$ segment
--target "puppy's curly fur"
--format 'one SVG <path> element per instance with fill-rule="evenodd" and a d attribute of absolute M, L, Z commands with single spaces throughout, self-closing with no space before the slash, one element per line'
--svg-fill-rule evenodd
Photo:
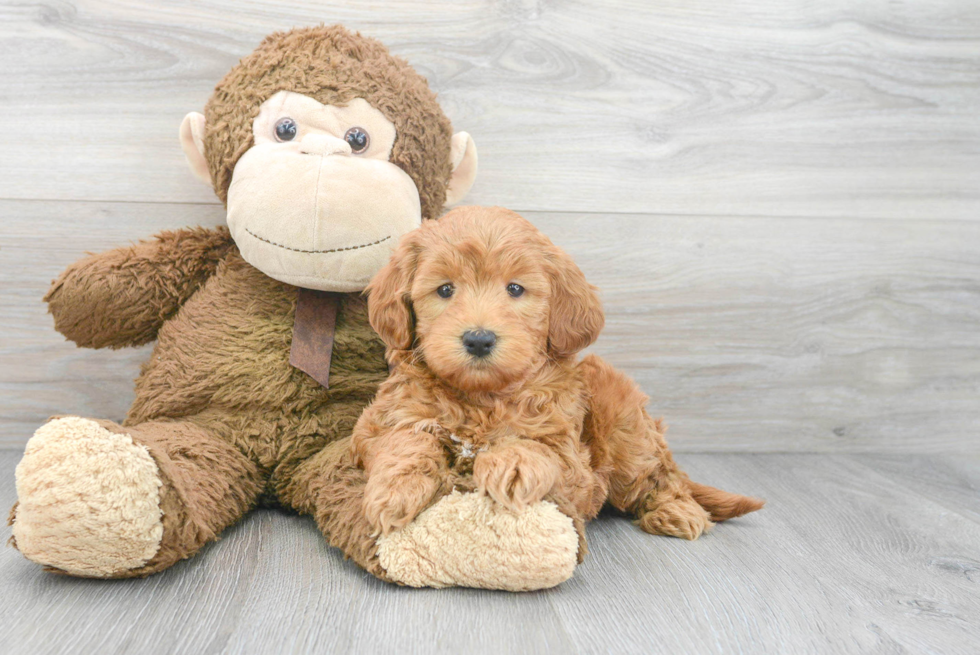
<path fill-rule="evenodd" d="M 662 425 L 645 414 L 646 398 L 633 382 L 594 355 L 577 362 L 576 354 L 596 339 L 605 321 L 598 295 L 572 260 L 520 215 L 501 208 L 461 207 L 407 235 L 369 287 L 369 320 L 386 344 L 393 371 L 355 427 L 351 445 L 355 460 L 368 474 L 363 507 L 367 519 L 381 535 L 405 526 L 422 510 L 453 488 L 477 488 L 515 512 L 544 498 L 553 501 L 579 524 L 595 516 L 607 500 L 619 510 L 635 513 L 643 530 L 694 539 L 717 521 L 760 508 L 762 502 L 691 482 L 674 462 L 664 440 Z M 492 335 L 490 350 L 467 347 L 464 335 L 475 332 Z"/>

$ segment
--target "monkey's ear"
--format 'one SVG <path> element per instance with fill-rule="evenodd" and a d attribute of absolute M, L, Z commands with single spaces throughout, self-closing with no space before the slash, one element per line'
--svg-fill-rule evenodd
<path fill-rule="evenodd" d="M 446 205 L 452 205 L 462 201 L 471 188 L 476 178 L 478 160 L 476 147 L 474 141 L 467 132 L 458 132 L 452 137 L 450 158 L 453 166 L 453 170 L 447 190 Z"/>
<path fill-rule="evenodd" d="M 200 113 L 192 112 L 186 115 L 181 124 L 179 133 L 181 145 L 188 163 L 195 176 L 210 186 L 212 183 L 208 166 L 204 153 L 205 116 Z"/>

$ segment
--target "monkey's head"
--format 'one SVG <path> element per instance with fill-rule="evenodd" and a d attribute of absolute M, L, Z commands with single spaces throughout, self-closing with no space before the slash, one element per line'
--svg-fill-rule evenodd
<path fill-rule="evenodd" d="M 360 291 L 386 262 L 399 237 L 427 219 L 437 218 L 444 205 L 460 201 L 475 180 L 477 161 L 476 148 L 466 132 L 455 133 L 424 78 L 379 42 L 334 25 L 273 33 L 224 77 L 207 103 L 204 114 L 190 113 L 179 129 L 182 146 L 194 173 L 209 183 L 226 206 L 228 225 L 244 259 L 270 277 L 293 285 L 329 291 Z"/>

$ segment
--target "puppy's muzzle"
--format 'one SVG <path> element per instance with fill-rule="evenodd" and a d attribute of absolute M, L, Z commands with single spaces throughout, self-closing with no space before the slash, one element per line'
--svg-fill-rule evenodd
<path fill-rule="evenodd" d="M 462 336 L 462 340 L 464 347 L 469 354 L 475 357 L 480 358 L 485 357 L 491 353 L 496 343 L 497 338 L 495 333 L 491 331 L 483 329 L 477 329 L 464 332 Z"/>

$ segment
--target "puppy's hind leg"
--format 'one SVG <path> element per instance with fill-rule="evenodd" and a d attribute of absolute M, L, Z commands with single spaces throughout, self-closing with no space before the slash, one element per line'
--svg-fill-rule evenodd
<path fill-rule="evenodd" d="M 664 426 L 645 412 L 648 399 L 633 381 L 596 356 L 590 355 L 581 361 L 580 370 L 591 394 L 583 438 L 592 451 L 592 468 L 608 477 L 609 502 L 618 509 L 635 515 L 641 528 L 649 533 L 696 539 L 716 522 L 761 508 L 762 501 L 732 494 L 692 482 L 676 464 L 664 438 Z"/>
<path fill-rule="evenodd" d="M 695 498 L 688 485 L 688 477 L 676 464 L 663 436 L 664 429 L 661 423 L 652 419 L 642 409 L 643 417 L 626 424 L 627 430 L 616 436 L 619 447 L 610 484 L 609 502 L 618 509 L 636 515 L 638 526 L 646 532 L 695 540 L 713 526 L 710 514 Z"/>

